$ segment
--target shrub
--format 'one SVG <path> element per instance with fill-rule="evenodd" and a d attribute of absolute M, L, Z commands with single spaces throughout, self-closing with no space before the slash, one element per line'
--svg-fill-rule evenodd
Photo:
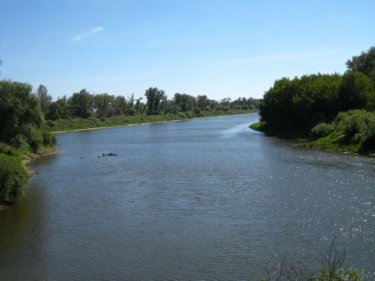
<path fill-rule="evenodd" d="M 20 149 L 26 147 L 28 147 L 27 139 L 22 135 L 16 135 L 15 137 L 11 139 L 10 144 L 14 147 Z"/>
<path fill-rule="evenodd" d="M 20 133 L 26 138 L 27 142 L 30 146 L 33 151 L 33 152 L 37 152 L 43 142 L 43 138 L 41 134 L 37 128 L 36 128 L 31 124 L 27 124 L 23 126 L 22 126 L 20 130 Z"/>
<path fill-rule="evenodd" d="M 344 142 L 354 144 L 360 144 L 361 150 L 368 150 L 375 149 L 375 112 L 369 112 L 361 110 L 353 110 L 351 111 L 339 113 L 335 121 L 335 130 L 344 133 Z"/>
<path fill-rule="evenodd" d="M 28 177 L 24 167 L 22 165 L 16 158 L 12 157 L 2 154 L 0 154 L 0 201 L 6 203 L 13 203 L 23 194 L 25 185 L 26 185 Z"/>
<path fill-rule="evenodd" d="M 46 123 L 47 126 L 51 128 L 55 127 L 55 122 L 54 122 L 51 120 L 47 120 Z"/>
<path fill-rule="evenodd" d="M 56 144 L 56 137 L 50 133 L 49 133 L 45 131 L 42 132 L 43 144 L 47 146 L 52 146 Z"/>
<path fill-rule="evenodd" d="M 324 123 L 320 123 L 313 127 L 310 132 L 310 137 L 314 139 L 315 139 L 326 136 L 334 132 L 334 125 L 331 123 L 326 123 L 322 122 Z"/>

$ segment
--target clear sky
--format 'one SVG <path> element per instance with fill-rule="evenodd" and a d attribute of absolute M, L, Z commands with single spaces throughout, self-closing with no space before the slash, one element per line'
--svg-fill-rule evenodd
<path fill-rule="evenodd" d="M 375 45 L 375 0 L 284 0 L 113 0 L 0 0 L 0 59 L 4 62 L 0 67 L 1 74 L 0 78 L 31 83 L 35 88 L 40 84 L 46 85 L 51 96 L 56 97 L 71 94 L 85 88 L 92 93 L 104 93 L 141 97 L 149 86 L 163 89 L 170 98 L 177 92 L 195 95 L 205 94 L 214 99 L 245 97 L 260 97 L 272 86 L 275 79 L 319 72 L 324 73 L 345 72 L 345 61 Z"/>

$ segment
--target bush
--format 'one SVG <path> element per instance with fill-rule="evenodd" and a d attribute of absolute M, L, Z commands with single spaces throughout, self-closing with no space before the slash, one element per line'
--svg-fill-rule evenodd
<path fill-rule="evenodd" d="M 27 139 L 22 135 L 16 135 L 15 137 L 11 139 L 10 144 L 14 147 L 20 149 L 25 148 L 23 147 L 27 147 L 29 146 L 27 142 Z"/>
<path fill-rule="evenodd" d="M 8 156 L 0 153 L 0 201 L 6 203 L 13 203 L 23 194 L 25 186 L 27 182 L 28 176 L 24 168 L 17 158 Z"/>
<path fill-rule="evenodd" d="M 43 141 L 43 145 L 50 146 L 52 146 L 56 144 L 56 137 L 50 133 L 46 132 L 47 131 L 43 131 L 42 134 Z"/>
<path fill-rule="evenodd" d="M 321 141 L 327 142 L 330 144 L 337 144 L 352 147 L 353 151 L 367 152 L 371 151 L 375 151 L 375 112 L 370 112 L 362 110 L 353 110 L 345 112 L 340 112 L 332 123 L 321 123 L 315 126 L 310 132 L 311 139 L 320 139 L 316 141 L 322 143 Z"/>
<path fill-rule="evenodd" d="M 55 127 L 55 122 L 54 122 L 51 120 L 47 120 L 46 123 L 47 126 L 51 128 Z"/>
<path fill-rule="evenodd" d="M 353 110 L 351 111 L 339 113 L 337 117 L 334 122 L 335 124 L 335 130 L 344 133 L 344 142 L 352 144 L 359 144 L 362 150 L 371 150 L 375 149 L 375 112 L 369 112 L 361 110 Z"/>
<path fill-rule="evenodd" d="M 20 133 L 26 138 L 27 142 L 30 146 L 33 151 L 33 152 L 37 152 L 43 142 L 43 138 L 41 134 L 37 128 L 36 128 L 31 124 L 27 124 L 23 126 L 22 126 L 20 130 Z"/>
<path fill-rule="evenodd" d="M 326 123 L 322 122 L 324 123 L 320 123 L 312 128 L 310 132 L 310 137 L 314 139 L 318 139 L 318 138 L 326 136 L 334 132 L 334 125 L 331 123 Z"/>

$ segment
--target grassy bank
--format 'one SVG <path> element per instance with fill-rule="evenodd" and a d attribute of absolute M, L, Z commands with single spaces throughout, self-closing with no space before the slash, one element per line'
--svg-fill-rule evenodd
<path fill-rule="evenodd" d="M 43 146 L 36 154 L 26 147 L 18 149 L 4 143 L 0 143 L 0 205 L 8 205 L 16 202 L 23 194 L 29 178 L 32 174 L 30 167 L 31 162 L 36 159 L 49 156 L 55 155 L 59 152 L 51 146 Z"/>
<path fill-rule="evenodd" d="M 60 119 L 53 121 L 50 120 L 46 122 L 45 127 L 47 131 L 56 133 L 68 131 L 89 129 L 106 127 L 110 127 L 126 125 L 149 123 L 155 123 L 176 120 L 184 120 L 202 117 L 210 117 L 226 115 L 232 115 L 256 112 L 252 110 L 228 110 L 226 111 L 203 112 L 199 114 L 195 114 L 194 112 L 182 112 L 175 114 L 151 115 L 120 115 L 104 118 L 94 118 L 96 117 L 82 118 Z"/>
<path fill-rule="evenodd" d="M 375 154 L 375 112 L 371 112 L 363 110 L 352 110 L 339 113 L 332 123 L 320 123 L 315 126 L 306 134 L 300 135 L 299 137 L 293 136 L 270 129 L 265 122 L 258 122 L 250 125 L 251 129 L 264 132 L 267 134 L 285 138 L 290 138 L 296 140 L 302 145 L 309 148 L 315 148 L 338 152 L 344 152 L 357 153 L 367 155 L 371 155 Z"/>

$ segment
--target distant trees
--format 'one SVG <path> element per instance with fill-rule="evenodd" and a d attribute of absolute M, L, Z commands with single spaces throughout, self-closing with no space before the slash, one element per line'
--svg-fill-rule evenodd
<path fill-rule="evenodd" d="M 49 111 L 46 117 L 48 119 L 52 120 L 61 119 L 65 119 L 71 116 L 69 111 L 68 104 L 66 96 L 62 96 L 64 97 L 59 98 L 54 102 L 52 102 L 49 108 Z"/>
<path fill-rule="evenodd" d="M 147 114 L 151 115 L 160 114 L 160 104 L 161 100 L 165 97 L 165 92 L 162 90 L 157 89 L 159 88 L 154 88 L 150 87 L 152 88 L 147 89 L 145 93 L 145 95 L 147 99 Z"/>
<path fill-rule="evenodd" d="M 102 118 L 100 117 L 112 116 L 114 112 L 114 107 L 113 109 L 114 101 L 114 96 L 109 95 L 106 93 L 102 94 L 99 94 L 92 97 L 93 103 L 92 105 L 97 117 Z"/>
<path fill-rule="evenodd" d="M 196 104 L 196 98 L 190 95 L 186 94 L 184 94 L 176 93 L 173 100 L 175 105 L 178 107 L 178 111 L 186 112 L 187 111 L 191 111 L 195 108 Z"/>
<path fill-rule="evenodd" d="M 51 106 L 52 98 L 48 93 L 47 87 L 43 85 L 39 85 L 36 93 L 41 109 L 45 115 L 45 116 L 48 115 L 50 104 Z"/>
<path fill-rule="evenodd" d="M 77 117 L 86 118 L 90 116 L 92 111 L 93 105 L 93 100 L 92 96 L 88 93 L 86 89 L 82 89 L 79 93 L 74 93 L 68 100 L 69 108 L 70 110 L 72 115 Z"/>
<path fill-rule="evenodd" d="M 169 114 L 176 114 L 180 112 L 190 112 L 196 116 L 200 116 L 209 112 L 233 110 L 240 110 L 255 109 L 259 108 L 259 100 L 242 98 L 232 101 L 228 98 L 223 99 L 219 102 L 210 99 L 205 95 L 199 95 L 195 97 L 191 95 L 183 93 L 177 93 L 169 100 L 164 91 L 154 87 L 149 88 L 145 91 L 146 103 L 144 103 L 142 97 L 135 99 L 134 94 L 127 98 L 121 95 L 117 96 L 111 95 L 107 93 L 91 94 L 85 89 L 72 94 L 69 98 L 65 96 L 57 98 L 54 102 L 48 92 L 47 86 L 39 85 L 34 96 L 36 97 L 39 106 L 44 115 L 45 119 L 49 120 L 96 117 L 101 119 L 118 115 L 125 115 L 146 114 L 150 115 Z"/>

